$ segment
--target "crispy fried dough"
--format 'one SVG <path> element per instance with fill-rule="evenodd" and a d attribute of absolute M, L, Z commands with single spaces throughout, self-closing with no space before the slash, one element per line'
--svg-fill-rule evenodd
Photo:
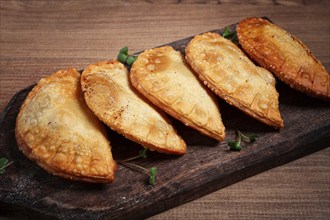
<path fill-rule="evenodd" d="M 116 165 L 112 157 L 109 143 L 104 126 L 102 124 L 89 109 L 84 101 L 80 86 L 80 74 L 74 69 L 62 70 L 40 80 L 27 97 L 22 106 L 16 120 L 16 139 L 20 150 L 29 158 L 35 161 L 43 168 L 52 174 L 71 179 L 89 182 L 97 182 L 104 183 L 113 181 Z"/>
<path fill-rule="evenodd" d="M 201 80 L 219 96 L 225 100 L 230 104 L 235 106 L 244 112 L 260 121 L 276 128 L 284 127 L 278 107 L 278 94 L 275 88 L 275 80 L 271 73 L 260 67 L 255 66 L 235 44 L 215 33 L 206 33 L 204 34 L 195 36 L 191 41 L 186 48 L 186 60 L 198 74 Z"/>
<path fill-rule="evenodd" d="M 170 123 L 166 116 L 149 103 L 139 96 L 135 90 L 130 84 L 128 74 L 128 70 L 119 62 L 114 60 L 112 61 L 105 61 L 90 65 L 84 70 L 81 80 L 81 84 L 85 99 L 87 104 L 96 115 L 100 119 L 112 129 L 123 135 L 127 138 L 140 144 L 150 149 L 160 152 L 180 155 L 186 153 L 186 145 Z"/>
<path fill-rule="evenodd" d="M 280 79 L 294 88 L 309 95 L 327 100 L 330 100 L 330 76 L 324 67 L 304 44 L 297 38 L 281 28 L 265 19 L 259 18 L 247 18 L 239 23 L 237 31 L 239 42 L 243 48 L 251 57 L 255 61 L 275 74 Z"/>
<path fill-rule="evenodd" d="M 225 129 L 222 122 L 216 100 L 212 93 L 207 90 L 193 73 L 189 66 L 185 64 L 183 57 L 180 52 L 176 51 L 170 46 L 163 47 L 147 50 L 140 54 L 131 69 L 130 78 L 133 86 L 152 102 L 172 116 L 186 124 L 186 125 L 198 130 L 202 133 L 207 135 L 220 141 L 224 140 L 225 134 Z"/>

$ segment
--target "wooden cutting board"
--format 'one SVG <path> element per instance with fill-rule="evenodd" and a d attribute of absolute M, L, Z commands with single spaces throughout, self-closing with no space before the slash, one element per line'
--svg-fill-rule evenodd
<path fill-rule="evenodd" d="M 5 157 L 14 162 L 0 178 L 0 213 L 27 218 L 62 218 L 79 219 L 83 218 L 94 219 L 104 218 L 117 219 L 140 219 L 153 215 L 197 198 L 214 191 L 261 172 L 288 162 L 326 147 L 330 146 L 330 103 L 310 97 L 295 91 L 278 81 L 277 89 L 280 94 L 280 111 L 285 124 L 284 129 L 276 130 L 249 117 L 233 107 L 218 99 L 227 135 L 226 141 L 221 143 L 207 137 L 185 126 L 176 120 L 172 119 L 175 126 L 188 145 L 188 152 L 183 156 L 172 156 L 152 152 L 148 154 L 148 158 L 136 160 L 135 163 L 147 167 L 155 166 L 159 170 L 155 186 L 148 185 L 148 175 L 119 165 L 115 182 L 111 184 L 91 184 L 69 181 L 49 174 L 27 158 L 18 150 L 14 132 L 16 116 L 23 101 L 33 86 L 27 88 L 17 93 L 12 99 L 1 116 L 0 121 L 0 155 Z M 113 150 L 115 160 L 124 159 L 137 154 L 142 147 L 109 130 L 109 136 Z M 227 145 L 227 141 L 235 139 L 235 128 L 247 134 L 257 134 L 260 138 L 255 142 L 244 146 L 243 150 L 239 152 L 232 152 Z M 182 52 L 191 38 L 187 38 L 168 44 Z M 230 25 L 231 30 L 235 30 L 236 25 Z M 223 29 L 213 31 L 221 34 Z"/>

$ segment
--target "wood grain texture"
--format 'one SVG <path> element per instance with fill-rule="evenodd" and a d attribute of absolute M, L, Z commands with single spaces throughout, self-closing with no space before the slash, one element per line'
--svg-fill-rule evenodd
<path fill-rule="evenodd" d="M 209 30 L 218 29 L 249 16 L 266 16 L 298 37 L 305 42 L 325 66 L 330 71 L 330 42 L 329 1 L 325 0 L 261 1 L 183 1 L 114 1 L 110 3 L 105 1 L 39 1 L 0 1 L 0 111 L 2 112 L 13 95 L 18 91 L 34 83 L 42 77 L 62 68 L 73 67 L 82 69 L 91 63 L 115 57 L 119 48 L 125 45 L 129 46 L 131 52 L 135 52 L 167 43 Z M 330 181 L 329 166 L 329 149 L 297 161 L 296 165 L 291 163 L 267 172 L 211 194 L 196 201 L 162 214 L 157 218 L 170 219 L 181 218 L 194 219 L 198 217 L 211 219 L 236 217 L 250 219 L 267 217 L 318 218 L 326 219 L 329 214 L 329 185 Z M 269 188 L 271 181 L 279 181 Z M 244 192 L 244 197 L 236 198 Z M 296 189 L 292 186 L 297 185 Z"/>
<path fill-rule="evenodd" d="M 73 67 L 82 69 L 91 63 L 115 57 L 119 48 L 126 44 L 132 53 L 167 43 L 206 31 L 216 29 L 225 25 L 235 23 L 248 16 L 268 16 L 275 22 L 294 34 L 305 42 L 329 71 L 330 66 L 329 19 L 329 1 L 322 1 L 318 4 L 312 4 L 300 7 L 294 6 L 276 5 L 272 7 L 268 5 L 238 4 L 168 4 L 164 8 L 164 4 L 136 3 L 122 2 L 114 3 L 87 1 L 82 2 L 73 0 L 60 2 L 52 1 L 1 1 L 1 33 L 1 57 L 0 61 L 1 89 L 0 111 L 2 111 L 15 92 L 35 82 L 43 76 L 62 68 Z"/>

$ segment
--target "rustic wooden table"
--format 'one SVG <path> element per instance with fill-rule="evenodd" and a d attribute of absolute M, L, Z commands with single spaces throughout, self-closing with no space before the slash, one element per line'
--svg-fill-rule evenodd
<path fill-rule="evenodd" d="M 18 1 L 8 1 L 2 0 L 0 10 L 0 81 L 0 111 L 2 112 L 13 95 L 20 90 L 36 82 L 42 77 L 62 68 L 73 67 L 82 69 L 91 63 L 115 57 L 120 47 L 127 45 L 132 53 L 207 31 L 221 28 L 250 16 L 266 16 L 295 35 L 307 44 L 329 71 L 330 67 L 330 4 L 328 0 L 249 0 L 245 1 L 233 0 L 184 0 L 180 1 L 168 0 L 127 1 L 121 0 L 111 1 Z M 330 218 L 330 149 L 327 148 L 316 153 L 257 175 L 193 201 L 152 217 L 149 219 L 233 219 L 242 218 L 246 219 L 267 218 Z"/>

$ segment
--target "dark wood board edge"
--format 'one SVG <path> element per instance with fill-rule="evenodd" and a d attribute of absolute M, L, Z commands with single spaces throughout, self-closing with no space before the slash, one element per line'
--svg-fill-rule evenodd
<path fill-rule="evenodd" d="M 268 158 L 266 157 L 251 166 L 247 166 L 240 170 L 233 170 L 223 175 L 218 175 L 218 178 L 203 182 L 198 188 L 191 187 L 186 189 L 182 194 L 177 194 L 162 200 L 163 206 L 159 207 L 159 204 L 152 204 L 145 209 L 137 209 L 129 213 L 129 219 L 136 219 L 147 218 L 177 206 L 196 199 L 220 189 L 228 186 L 260 173 L 290 162 L 302 157 L 326 148 L 330 146 L 330 126 L 327 125 L 308 134 L 300 137 L 305 144 L 292 147 L 291 142 L 281 143 L 283 147 L 290 149 L 287 153 L 277 156 L 270 154 Z M 118 219 L 125 219 L 126 216 L 122 216 Z M 197 190 L 201 188 L 205 189 L 203 191 Z M 277 144 L 271 147 L 276 148 Z M 214 172 L 212 169 L 210 172 Z"/>
<path fill-rule="evenodd" d="M 260 163 L 253 164 L 253 166 L 246 167 L 239 171 L 229 173 L 216 179 L 211 182 L 205 182 L 201 187 L 205 189 L 205 191 L 192 190 L 185 195 L 181 196 L 175 196 L 164 201 L 164 208 L 160 209 L 156 206 L 150 207 L 146 210 L 140 213 L 136 213 L 137 216 L 141 216 L 143 218 L 147 218 L 175 207 L 194 200 L 213 192 L 217 190 L 221 189 L 258 174 L 285 164 L 305 156 L 316 152 L 329 147 L 330 139 L 330 126 L 322 128 L 322 132 L 326 132 L 327 136 L 326 139 L 315 139 L 314 142 L 310 142 L 293 150 L 281 155 L 277 157 L 268 158 L 268 160 L 261 161 Z M 312 134 L 305 139 L 309 137 L 313 138 L 316 135 Z M 213 186 L 215 187 L 208 187 Z"/>

